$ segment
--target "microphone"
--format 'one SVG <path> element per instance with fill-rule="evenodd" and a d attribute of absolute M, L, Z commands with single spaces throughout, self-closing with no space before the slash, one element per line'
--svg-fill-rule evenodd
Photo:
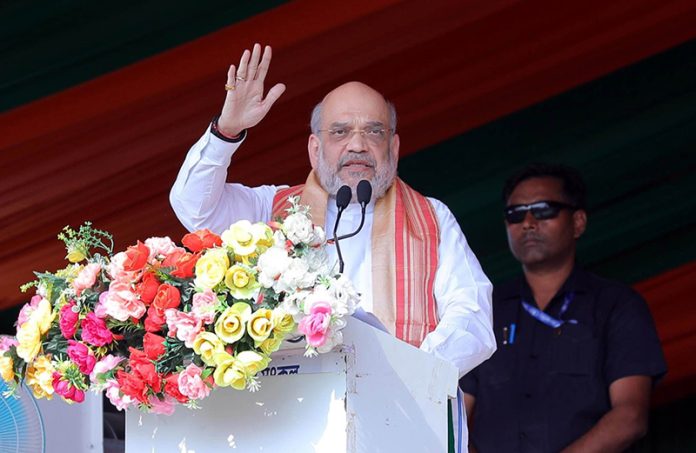
<path fill-rule="evenodd" d="M 342 213 L 350 203 L 352 196 L 352 192 L 350 186 L 344 185 L 338 189 L 336 196 L 336 205 L 338 210 L 333 232 L 339 263 L 339 273 L 343 273 L 344 263 L 339 244 L 339 239 L 341 238 L 336 237 L 337 230 Z"/>
<path fill-rule="evenodd" d="M 341 240 L 352 237 L 358 234 L 361 230 L 364 224 L 365 218 L 365 212 L 367 204 L 370 202 L 372 194 L 372 187 L 369 181 L 365 180 L 361 180 L 356 188 L 357 196 L 358 201 L 361 207 L 361 221 L 358 227 L 354 232 L 344 235 L 335 238 L 336 241 Z M 336 233 L 334 230 L 334 237 Z"/>

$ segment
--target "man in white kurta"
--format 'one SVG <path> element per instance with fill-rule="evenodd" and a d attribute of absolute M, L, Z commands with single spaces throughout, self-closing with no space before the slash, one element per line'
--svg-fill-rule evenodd
<path fill-rule="evenodd" d="M 345 263 L 345 272 L 361 294 L 361 308 L 370 314 L 373 310 L 372 249 L 371 236 L 375 199 L 381 197 L 394 181 L 396 166 L 389 156 L 398 158 L 398 135 L 394 134 L 395 118 L 392 108 L 377 92 L 362 84 L 352 82 L 334 90 L 316 107 L 312 120 L 313 131 L 308 144 L 311 163 L 330 197 L 326 207 L 324 226 L 327 231 L 332 231 L 336 217 L 335 188 L 326 186 L 337 182 L 351 185 L 354 194 L 358 179 L 371 179 L 376 192 L 366 211 L 365 225 L 357 236 L 341 241 L 341 249 Z M 190 230 L 205 228 L 220 233 L 236 220 L 271 221 L 274 196 L 277 190 L 286 186 L 264 186 L 252 188 L 225 182 L 232 157 L 246 138 L 246 131 L 260 121 L 286 88 L 280 84 L 274 86 L 263 100 L 263 82 L 270 63 L 270 48 L 266 47 L 261 60 L 260 46 L 256 45 L 253 52 L 245 51 L 238 68 L 231 66 L 228 73 L 227 96 L 222 113 L 190 150 L 170 194 L 171 204 L 183 225 Z M 491 356 L 496 347 L 492 327 L 491 297 L 492 287 L 467 242 L 454 216 L 442 202 L 428 197 L 435 213 L 440 232 L 434 290 L 438 319 L 437 327 L 424 338 L 421 349 L 453 363 L 461 376 Z M 354 231 L 360 222 L 360 205 L 353 201 L 343 213 L 338 231 L 339 235 Z M 332 260 L 336 260 L 336 252 L 332 246 L 328 251 Z M 327 168 L 337 168 L 333 173 L 326 175 Z M 385 141 L 384 147 L 376 146 L 380 139 Z M 339 116 L 327 118 L 335 113 Z"/>

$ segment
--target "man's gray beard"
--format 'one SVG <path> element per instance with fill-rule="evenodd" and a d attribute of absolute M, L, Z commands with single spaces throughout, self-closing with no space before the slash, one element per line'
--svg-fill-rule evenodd
<path fill-rule="evenodd" d="M 318 163 L 316 170 L 320 182 L 323 188 L 331 195 L 335 195 L 340 187 L 347 184 L 341 178 L 338 174 L 338 171 L 344 163 L 350 160 L 360 160 L 368 163 L 375 168 L 375 174 L 372 179 L 368 179 L 372 186 L 373 192 L 373 197 L 375 200 L 381 198 L 392 185 L 397 173 L 397 164 L 391 153 L 391 148 L 387 150 L 387 159 L 381 169 L 376 169 L 376 164 L 373 158 L 362 153 L 352 153 L 350 152 L 343 157 L 335 169 L 330 168 L 324 157 L 324 152 L 323 147 L 320 143 Z M 356 201 L 356 188 L 359 181 L 352 185 L 348 184 L 351 188 L 353 195 L 352 202 Z"/>

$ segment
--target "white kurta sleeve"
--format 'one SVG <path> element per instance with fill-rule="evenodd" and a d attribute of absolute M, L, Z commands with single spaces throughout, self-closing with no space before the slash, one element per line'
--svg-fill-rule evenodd
<path fill-rule="evenodd" d="M 232 156 L 242 142 L 232 143 L 220 139 L 212 134 L 209 129 L 189 151 L 170 192 L 170 203 L 176 215 L 183 225 L 190 231 L 207 228 L 219 234 L 236 221 L 244 219 L 254 222 L 271 220 L 273 198 L 279 187 L 269 185 L 251 188 L 238 184 L 226 184 L 227 172 Z"/>
<path fill-rule="evenodd" d="M 439 224 L 441 237 L 438 253 L 439 262 L 434 284 L 438 315 L 440 319 L 436 329 L 425 338 L 421 348 L 455 364 L 458 368 L 460 377 L 490 357 L 496 349 L 496 343 L 492 328 L 492 284 L 483 272 L 477 259 L 468 244 L 453 214 L 442 202 L 429 198 L 436 212 Z"/>

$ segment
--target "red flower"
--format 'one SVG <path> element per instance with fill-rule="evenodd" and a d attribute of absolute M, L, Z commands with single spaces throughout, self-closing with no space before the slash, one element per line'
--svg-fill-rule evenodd
<path fill-rule="evenodd" d="M 163 326 L 167 323 L 163 312 L 161 312 L 154 307 L 155 306 L 150 306 L 147 313 L 147 316 L 144 321 L 144 327 L 147 332 L 157 332 L 161 331 Z"/>
<path fill-rule="evenodd" d="M 154 299 L 147 312 L 147 317 L 144 322 L 145 329 L 149 332 L 155 332 L 160 331 L 162 327 L 166 322 L 164 312 L 169 308 L 177 308 L 180 303 L 180 293 L 177 288 L 169 284 L 161 284 Z"/>
<path fill-rule="evenodd" d="M 166 352 L 166 348 L 164 344 L 165 338 L 150 332 L 147 332 L 144 336 L 143 345 L 143 349 L 147 357 L 152 360 L 156 360 L 162 355 Z"/>
<path fill-rule="evenodd" d="M 151 272 L 147 272 L 143 274 L 141 282 L 136 285 L 135 290 L 136 294 L 139 296 L 141 301 L 147 305 L 149 305 L 154 299 L 157 293 L 160 283 L 157 278 L 155 274 Z"/>
<path fill-rule="evenodd" d="M 140 377 L 148 386 L 156 392 L 161 391 L 161 377 L 157 372 L 154 363 L 146 355 L 143 351 L 132 348 L 128 348 L 131 352 L 129 362 L 133 374 Z"/>
<path fill-rule="evenodd" d="M 179 373 L 173 373 L 168 375 L 165 379 L 164 392 L 168 395 L 174 398 L 181 403 L 187 403 L 189 398 L 182 394 L 179 389 L 178 382 Z"/>
<path fill-rule="evenodd" d="M 129 246 L 125 253 L 126 255 L 123 265 L 124 270 L 131 272 L 141 270 L 147 263 L 150 252 L 149 248 L 144 244 L 142 242 L 138 241 L 136 246 Z"/>
<path fill-rule="evenodd" d="M 175 287 L 166 283 L 159 286 L 152 304 L 155 308 L 163 313 L 167 308 L 177 308 L 180 303 L 180 291 Z"/>
<path fill-rule="evenodd" d="M 73 311 L 73 309 L 76 305 L 74 301 L 69 302 L 71 303 L 66 304 L 60 309 L 59 318 L 59 324 L 60 330 L 63 336 L 67 339 L 72 338 L 75 334 L 77 330 L 79 317 L 79 313 Z"/>
<path fill-rule="evenodd" d="M 175 264 L 175 270 L 171 272 L 172 276 L 180 278 L 189 278 L 194 276 L 194 269 L 197 262 L 200 256 L 199 254 L 192 254 L 186 253 L 181 255 L 178 259 Z"/>
<path fill-rule="evenodd" d="M 146 395 L 147 391 L 146 385 L 143 379 L 132 373 L 127 373 L 123 370 L 119 370 L 116 375 L 116 379 L 118 383 L 120 390 L 122 393 L 143 403 L 147 403 L 148 399 Z"/>
<path fill-rule="evenodd" d="M 202 229 L 185 235 L 182 239 L 183 245 L 191 251 L 194 252 L 199 252 L 205 249 L 211 248 L 215 246 L 220 246 L 222 243 L 221 237 L 207 229 Z"/>
<path fill-rule="evenodd" d="M 82 340 L 94 346 L 100 347 L 111 343 L 114 339 L 110 330 L 108 329 L 104 320 L 97 317 L 95 313 L 90 312 L 82 322 Z"/>

